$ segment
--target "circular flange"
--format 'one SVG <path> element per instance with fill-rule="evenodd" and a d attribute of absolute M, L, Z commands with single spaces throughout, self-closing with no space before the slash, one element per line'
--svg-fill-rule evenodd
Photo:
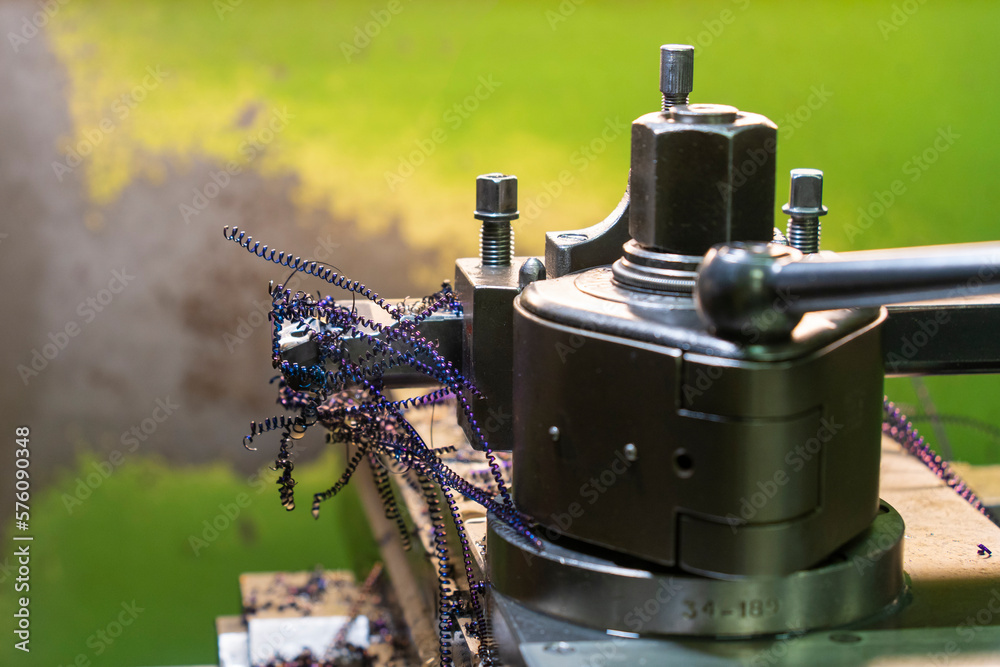
<path fill-rule="evenodd" d="M 597 629 L 640 635 L 669 635 L 739 637 L 783 634 L 838 627 L 876 617 L 899 603 L 905 587 L 902 565 L 903 520 L 885 501 L 870 528 L 818 567 L 784 576 L 754 576 L 723 580 L 706 578 L 676 571 L 651 571 L 571 549 L 544 539 L 541 550 L 528 543 L 505 524 L 490 518 L 487 549 L 492 586 L 499 592 L 535 610 L 563 620 Z"/>
<path fill-rule="evenodd" d="M 689 256 L 658 252 L 644 248 L 632 239 L 623 245 L 624 255 L 612 265 L 615 282 L 625 287 L 646 291 L 688 295 L 692 294 L 697 269 L 702 259 L 702 256 Z"/>
<path fill-rule="evenodd" d="M 739 109 L 728 105 L 699 103 L 701 104 L 679 105 L 673 106 L 670 111 L 670 117 L 677 122 L 688 124 L 729 124 L 735 122 L 739 115 Z"/>

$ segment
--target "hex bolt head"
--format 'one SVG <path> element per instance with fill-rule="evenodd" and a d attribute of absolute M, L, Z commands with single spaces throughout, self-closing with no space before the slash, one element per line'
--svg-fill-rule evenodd
<path fill-rule="evenodd" d="M 801 217 L 814 217 L 824 215 L 829 211 L 822 204 L 823 178 L 823 171 L 815 169 L 792 169 L 790 177 L 790 189 L 789 202 L 784 205 L 782 209 L 787 215 Z"/>
<path fill-rule="evenodd" d="M 687 104 L 689 95 L 693 88 L 694 47 L 690 45 L 668 44 L 660 46 L 660 89 L 663 96 L 663 111 L 667 111 L 672 106 L 679 104 Z"/>
<path fill-rule="evenodd" d="M 519 217 L 517 206 L 517 180 L 516 176 L 497 173 L 491 173 L 478 176 L 476 183 L 476 209 L 473 217 L 481 220 L 500 221 L 509 221 Z"/>

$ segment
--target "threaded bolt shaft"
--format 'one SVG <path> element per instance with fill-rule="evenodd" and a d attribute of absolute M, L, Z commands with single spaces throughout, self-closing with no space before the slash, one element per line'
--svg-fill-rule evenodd
<path fill-rule="evenodd" d="M 789 245 L 804 253 L 814 253 L 819 252 L 820 247 L 821 227 L 821 222 L 816 218 L 797 220 L 790 218 L 788 222 L 786 235 Z"/>
<path fill-rule="evenodd" d="M 514 235 L 509 221 L 483 221 L 480 233 L 480 257 L 483 266 L 509 266 L 514 253 Z"/>
<path fill-rule="evenodd" d="M 666 112 L 672 107 L 678 105 L 686 105 L 689 101 L 689 95 L 672 95 L 662 94 L 662 111 Z"/>

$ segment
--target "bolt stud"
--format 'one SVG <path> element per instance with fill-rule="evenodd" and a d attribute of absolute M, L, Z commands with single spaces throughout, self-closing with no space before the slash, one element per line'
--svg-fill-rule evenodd
<path fill-rule="evenodd" d="M 816 253 L 820 250 L 821 227 L 819 217 L 828 213 L 827 207 L 822 205 L 823 172 L 815 169 L 793 169 L 791 172 L 789 201 L 782 207 L 782 211 L 789 216 L 786 236 L 789 245 L 804 253 Z"/>
<path fill-rule="evenodd" d="M 513 233 L 510 222 L 520 216 L 517 207 L 517 176 L 495 173 L 477 176 L 476 187 L 476 209 L 473 217 L 482 221 L 480 236 L 480 258 L 483 266 L 509 266 L 514 252 Z"/>
<path fill-rule="evenodd" d="M 688 105 L 689 95 L 693 88 L 694 47 L 690 45 L 667 44 L 660 47 L 660 88 L 662 95 L 662 110 L 667 111 L 675 105 Z"/>

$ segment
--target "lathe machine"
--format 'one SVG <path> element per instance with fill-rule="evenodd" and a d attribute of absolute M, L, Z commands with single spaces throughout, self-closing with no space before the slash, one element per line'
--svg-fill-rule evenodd
<path fill-rule="evenodd" d="M 1000 537 L 989 510 L 883 397 L 884 375 L 992 372 L 1000 369 L 996 292 L 1000 292 L 1000 243 L 837 253 L 821 250 L 823 172 L 815 169 L 792 170 L 783 233 L 775 229 L 777 125 L 766 117 L 720 104 L 693 103 L 693 47 L 669 44 L 660 48 L 662 107 L 632 122 L 631 165 L 623 198 L 603 221 L 580 230 L 547 233 L 544 258 L 516 256 L 510 224 L 518 217 L 516 177 L 497 173 L 476 178 L 476 208 L 481 237 L 480 257 L 457 259 L 454 285 L 422 312 L 355 296 L 340 301 L 351 323 L 336 321 L 316 302 L 276 326 L 276 351 L 291 392 L 310 392 L 323 373 L 344 373 L 381 354 L 377 373 L 352 375 L 359 391 L 404 398 L 406 389 L 455 381 L 458 410 L 420 408 L 356 441 L 387 446 L 372 470 L 399 464 L 391 484 L 400 502 L 394 513 L 378 501 L 385 484 L 361 467 L 356 476 L 416 660 L 554 667 L 584 665 L 1000 665 L 1000 573 L 988 550 Z M 450 557 L 413 473 L 422 460 L 461 506 L 465 526 L 449 535 Z M 437 457 L 460 478 L 493 484 L 489 507 L 436 465 Z M 419 457 L 383 429 L 425 442 L 458 446 Z M 510 482 L 512 506 L 497 489 Z M 439 600 L 443 577 L 453 593 Z M 464 565 L 457 542 L 470 547 Z"/>

